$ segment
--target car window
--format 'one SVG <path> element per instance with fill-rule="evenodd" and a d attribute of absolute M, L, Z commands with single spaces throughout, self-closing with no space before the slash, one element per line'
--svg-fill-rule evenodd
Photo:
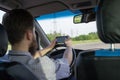
<path fill-rule="evenodd" d="M 2 23 L 2 21 L 3 15 L 6 13 L 4 11 L 0 10 L 0 23 Z M 11 46 L 9 42 L 7 43 L 9 43 L 8 48 L 8 50 L 11 50 Z"/>

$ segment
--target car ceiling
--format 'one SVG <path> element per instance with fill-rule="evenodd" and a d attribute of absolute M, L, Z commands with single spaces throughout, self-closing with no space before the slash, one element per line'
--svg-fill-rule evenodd
<path fill-rule="evenodd" d="M 28 10 L 34 17 L 40 16 L 40 15 L 52 13 L 65 10 L 70 10 L 72 11 L 77 10 L 81 10 L 86 9 L 93 8 L 98 4 L 99 0 L 0 0 L 0 9 L 6 11 L 8 11 L 13 9 L 20 8 Z"/>

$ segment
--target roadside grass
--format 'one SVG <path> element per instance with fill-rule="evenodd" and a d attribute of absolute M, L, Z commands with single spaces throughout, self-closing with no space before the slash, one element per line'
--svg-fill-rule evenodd
<path fill-rule="evenodd" d="M 72 41 L 73 45 L 85 43 L 89 43 L 96 42 L 100 42 L 100 40 L 98 39 L 96 40 L 86 40 L 76 41 Z"/>

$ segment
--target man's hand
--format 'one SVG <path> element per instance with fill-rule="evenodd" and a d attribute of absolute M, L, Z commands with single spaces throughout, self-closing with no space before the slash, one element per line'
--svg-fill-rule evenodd
<path fill-rule="evenodd" d="M 72 46 L 72 42 L 70 38 L 69 38 L 65 40 L 65 43 L 67 47 L 71 47 Z"/>
<path fill-rule="evenodd" d="M 56 39 L 54 40 L 53 40 L 47 48 L 49 48 L 49 50 L 53 49 L 55 47 L 56 43 Z"/>

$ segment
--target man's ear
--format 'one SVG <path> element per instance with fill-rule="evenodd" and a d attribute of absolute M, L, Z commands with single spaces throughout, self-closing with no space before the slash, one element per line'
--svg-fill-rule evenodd
<path fill-rule="evenodd" d="M 31 30 L 27 30 L 26 33 L 26 37 L 28 40 L 32 40 L 33 36 L 33 32 Z"/>

